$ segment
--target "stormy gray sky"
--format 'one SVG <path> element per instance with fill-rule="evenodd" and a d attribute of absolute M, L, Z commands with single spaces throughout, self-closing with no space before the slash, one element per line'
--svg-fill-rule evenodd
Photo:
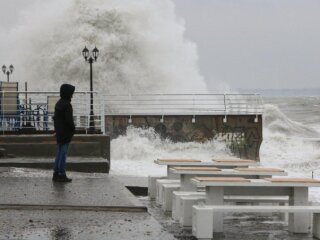
<path fill-rule="evenodd" d="M 198 44 L 200 72 L 205 78 L 209 86 L 213 88 L 214 80 L 219 80 L 226 83 L 234 88 L 320 88 L 320 0 L 173 0 L 176 4 L 176 11 L 179 17 L 184 17 L 186 26 L 186 37 Z M 11 29 L 16 23 L 16 18 L 23 9 L 37 0 L 0 0 L 0 36 L 5 37 L 5 32 Z"/>
<path fill-rule="evenodd" d="M 177 13 L 185 18 L 187 29 L 186 35 L 198 44 L 200 59 L 200 69 L 210 85 L 210 79 L 219 79 L 233 86 L 247 88 L 320 88 L 320 1 L 316 0 L 203 0 L 199 1 L 193 0 L 174 0 L 177 5 Z"/>

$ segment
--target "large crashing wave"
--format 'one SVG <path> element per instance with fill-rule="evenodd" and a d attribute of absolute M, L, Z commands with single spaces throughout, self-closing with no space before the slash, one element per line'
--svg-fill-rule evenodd
<path fill-rule="evenodd" d="M 282 112 L 280 110 L 277 106 L 269 104 L 264 105 L 264 116 L 263 114 L 264 119 L 263 120 L 264 128 L 268 131 L 278 134 L 282 134 L 286 136 L 307 137 L 320 137 L 318 132 L 316 130 L 304 125 L 301 123 L 294 121 L 289 118 Z"/>
<path fill-rule="evenodd" d="M 202 143 L 193 142 L 175 143 L 167 139 L 163 139 L 157 134 L 153 128 L 144 129 L 132 127 L 128 127 L 126 134 L 115 139 L 111 143 L 112 149 L 111 147 L 112 170 L 118 174 L 146 176 L 153 174 L 166 174 L 166 166 L 160 167 L 152 162 L 158 158 L 169 158 L 173 159 L 177 158 L 184 159 L 197 159 L 206 161 L 210 161 L 214 158 L 228 158 L 232 155 L 230 151 L 226 146 L 224 142 L 213 140 Z"/>
<path fill-rule="evenodd" d="M 230 150 L 229 151 L 223 141 L 211 140 L 203 143 L 193 142 L 173 142 L 168 139 L 163 139 L 157 134 L 153 128 L 142 129 L 131 126 L 127 130 L 126 134 L 117 138 L 117 139 L 112 140 L 112 150 L 111 154 L 115 159 L 140 160 L 153 160 L 156 158 L 188 158 L 201 159 L 209 161 L 214 158 L 226 157 L 231 155 Z"/>
<path fill-rule="evenodd" d="M 264 106 L 264 118 L 263 125 L 264 123 L 263 133 L 264 137 L 260 151 L 260 155 L 262 164 L 272 166 L 278 166 L 287 170 L 291 170 L 299 173 L 304 172 L 309 173 L 315 169 L 320 169 L 320 154 L 319 150 L 320 144 L 320 134 L 317 130 L 290 119 L 277 107 L 273 105 L 268 104 Z"/>
<path fill-rule="evenodd" d="M 89 66 L 83 61 L 82 50 L 85 45 L 91 50 L 96 46 L 100 51 L 98 62 L 94 64 L 94 85 L 95 89 L 111 94 L 126 93 L 189 93 L 206 92 L 206 84 L 198 70 L 197 63 L 198 59 L 196 45 L 184 38 L 184 23 L 176 17 L 173 1 L 169 0 L 156 1 L 152 0 L 67 0 L 55 0 L 44 3 L 40 1 L 24 14 L 23 24 L 11 32 L 10 40 L 15 52 L 16 67 L 20 72 L 20 82 L 29 82 L 29 90 L 57 90 L 59 85 L 64 82 L 75 84 L 78 90 L 89 90 Z"/>

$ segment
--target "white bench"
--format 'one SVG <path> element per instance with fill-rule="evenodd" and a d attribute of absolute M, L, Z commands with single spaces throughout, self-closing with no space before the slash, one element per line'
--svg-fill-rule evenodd
<path fill-rule="evenodd" d="M 151 200 L 154 200 L 156 197 L 156 180 L 161 179 L 166 179 L 167 177 L 168 176 L 160 175 L 152 175 L 154 176 L 149 176 L 148 179 L 148 195 Z"/>
<path fill-rule="evenodd" d="M 172 179 L 160 179 L 156 180 L 156 202 L 158 205 L 162 205 L 163 203 L 163 196 L 162 189 L 163 191 L 162 185 L 165 184 L 180 184 L 180 180 Z"/>
<path fill-rule="evenodd" d="M 202 206 L 198 205 L 193 207 L 192 228 L 192 233 L 196 238 L 201 239 L 212 239 L 213 235 L 213 232 L 221 232 L 222 227 L 218 227 L 218 229 L 214 229 L 214 226 L 222 225 L 223 227 L 223 222 L 219 223 L 213 223 L 218 219 L 214 218 L 214 213 L 226 213 L 230 212 L 235 213 L 243 212 L 248 213 L 262 213 L 266 212 L 279 213 L 313 213 L 313 228 L 312 232 L 314 237 L 320 239 L 320 206 L 248 206 L 226 205 L 216 205 L 204 205 Z M 296 229 L 298 234 L 300 229 Z M 300 219 L 303 221 L 304 219 Z"/>
<path fill-rule="evenodd" d="M 168 184 L 163 184 L 161 185 L 162 189 L 162 207 L 163 211 L 168 212 L 172 210 L 172 200 L 173 192 L 175 191 L 179 191 L 180 187 L 180 183 L 172 183 Z"/>
<path fill-rule="evenodd" d="M 308 206 L 309 202 L 308 200 L 309 196 L 308 191 L 310 187 L 320 187 L 320 180 L 307 178 L 277 178 L 255 179 L 234 178 L 208 177 L 204 178 L 196 177 L 190 181 L 198 187 L 205 187 L 206 193 L 206 205 L 218 205 L 223 206 L 225 201 L 224 196 L 232 195 L 243 196 L 285 196 L 289 197 L 290 206 Z M 299 233 L 308 233 L 310 226 L 310 213 L 298 212 L 299 213 L 294 212 L 289 214 L 288 228 L 290 232 Z M 216 232 L 223 232 L 223 213 L 217 211 L 214 218 L 214 228 Z"/>
<path fill-rule="evenodd" d="M 181 212 L 181 197 L 184 196 L 190 196 L 205 197 L 205 192 L 203 191 L 198 192 L 182 191 L 175 191 L 173 192 L 172 203 L 172 216 L 173 220 L 178 221 L 180 220 Z M 192 210 L 191 211 L 192 213 Z"/>
<path fill-rule="evenodd" d="M 288 174 L 281 169 L 271 168 L 255 168 L 247 168 L 223 169 L 219 169 L 215 167 L 209 166 L 193 167 L 195 166 L 184 166 L 180 167 L 173 167 L 169 169 L 172 174 L 180 175 L 180 182 L 181 186 L 180 191 L 184 192 L 180 195 L 191 195 L 187 192 L 196 192 L 204 188 L 199 188 L 190 182 L 191 179 L 198 176 L 205 176 L 216 177 L 220 176 L 225 177 L 233 176 L 237 177 L 242 176 L 248 178 L 252 177 L 257 178 L 269 176 L 285 176 Z M 174 191 L 172 200 L 163 198 L 164 204 L 172 204 L 172 218 L 178 222 L 180 218 L 180 207 L 179 198 L 180 194 Z M 203 196 L 204 192 L 199 195 Z M 190 215 L 191 213 L 191 207 L 190 209 Z M 266 199 L 265 197 L 262 199 Z M 175 200 L 178 199 L 178 201 Z"/>
<path fill-rule="evenodd" d="M 176 202 L 180 204 L 179 209 L 179 217 L 177 214 L 176 218 L 180 217 L 179 218 L 180 225 L 183 227 L 192 227 L 192 207 L 200 203 L 204 203 L 206 198 L 204 193 L 199 192 L 198 194 L 180 196 Z M 253 204 L 274 205 L 272 204 L 283 205 L 288 204 L 288 197 L 280 197 L 260 196 L 225 196 L 224 199 L 229 204 L 240 204 L 242 203 Z M 285 214 L 280 215 L 280 219 L 284 221 L 285 219 Z"/>
<path fill-rule="evenodd" d="M 201 203 L 203 204 L 205 201 L 205 195 L 203 196 L 182 196 L 180 199 L 180 217 L 179 222 L 181 227 L 188 227 L 192 226 L 192 213 L 193 215 L 192 207 Z"/>

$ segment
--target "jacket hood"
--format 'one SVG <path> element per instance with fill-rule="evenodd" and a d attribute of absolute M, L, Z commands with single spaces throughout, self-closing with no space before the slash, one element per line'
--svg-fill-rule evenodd
<path fill-rule="evenodd" d="M 62 99 L 66 99 L 70 101 L 71 101 L 72 96 L 75 90 L 75 87 L 69 84 L 63 84 L 62 86 L 61 84 L 60 91 L 60 96 Z"/>

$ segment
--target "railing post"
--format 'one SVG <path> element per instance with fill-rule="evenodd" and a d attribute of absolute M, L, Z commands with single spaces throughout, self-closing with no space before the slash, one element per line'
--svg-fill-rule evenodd
<path fill-rule="evenodd" d="M 195 115 L 195 96 L 196 95 L 192 94 L 193 106 L 193 112 L 192 123 L 195 123 L 196 122 Z"/>
<path fill-rule="evenodd" d="M 227 111 L 226 98 L 226 94 L 224 94 L 224 106 L 225 110 L 224 115 L 225 115 L 223 121 L 225 124 L 227 121 Z"/>
<path fill-rule="evenodd" d="M 101 131 L 104 136 L 105 134 L 105 102 L 104 95 L 100 92 L 98 93 L 100 96 L 100 100 L 101 116 Z"/>
<path fill-rule="evenodd" d="M 256 116 L 254 120 L 255 123 L 258 123 L 259 119 L 258 121 L 258 98 L 257 94 L 254 94 L 254 95 L 256 99 L 255 103 L 256 101 Z"/>
<path fill-rule="evenodd" d="M 160 94 L 161 109 L 162 118 L 160 120 L 161 123 L 164 123 L 164 111 L 163 106 L 164 108 L 163 103 L 163 94 Z"/>
<path fill-rule="evenodd" d="M 3 105 L 4 96 L 5 92 L 1 91 L 1 116 L 2 114 L 1 121 L 2 133 L 4 136 L 4 125 L 3 127 L 4 121 L 3 121 L 4 119 L 4 103 Z"/>

